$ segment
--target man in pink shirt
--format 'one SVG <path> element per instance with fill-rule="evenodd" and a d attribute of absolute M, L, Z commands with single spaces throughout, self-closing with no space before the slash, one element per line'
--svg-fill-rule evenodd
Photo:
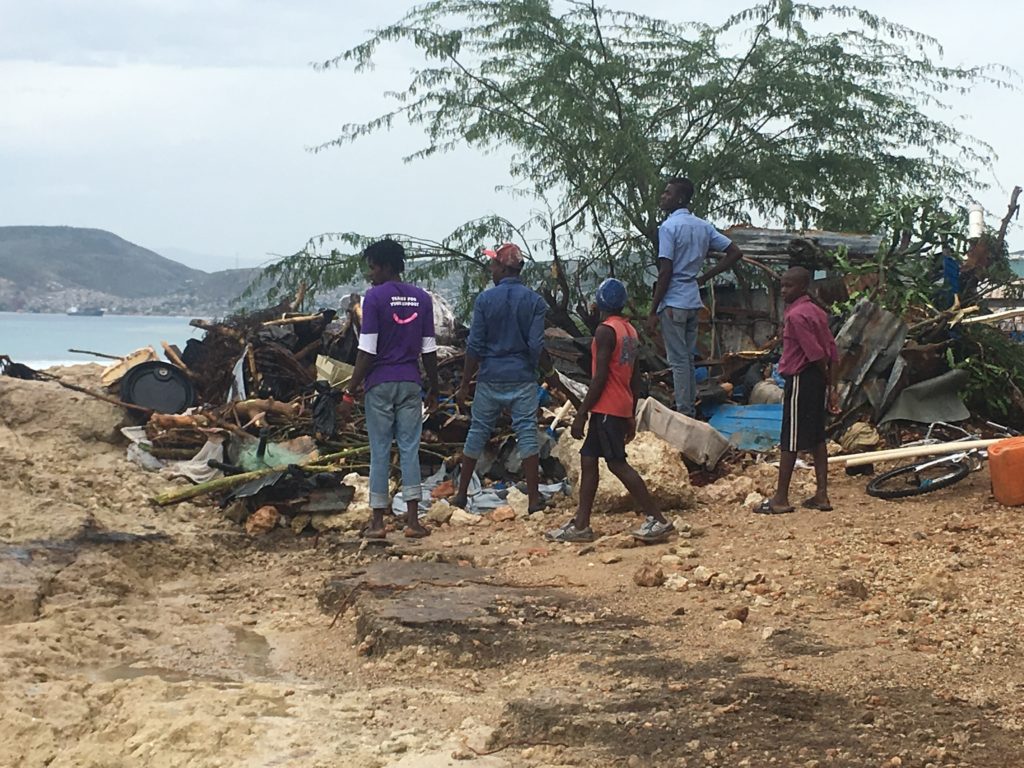
<path fill-rule="evenodd" d="M 798 451 L 810 451 L 813 455 L 816 480 L 816 494 L 800 503 L 805 508 L 827 511 L 832 509 L 827 490 L 828 460 L 825 437 L 826 405 L 834 413 L 837 409 L 837 395 L 832 379 L 833 364 L 837 359 L 836 343 L 829 329 L 827 315 L 807 294 L 811 274 L 803 267 L 792 267 L 784 273 L 781 280 L 781 294 L 787 305 L 784 315 L 782 356 L 779 362 L 779 371 L 785 379 L 779 479 L 775 494 L 754 507 L 753 512 L 764 514 L 780 514 L 794 511 L 787 496 Z"/>

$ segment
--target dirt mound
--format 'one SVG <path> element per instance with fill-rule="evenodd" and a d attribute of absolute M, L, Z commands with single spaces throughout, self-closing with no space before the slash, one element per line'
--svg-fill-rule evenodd
<path fill-rule="evenodd" d="M 47 381 L 26 381 L 0 376 L 0 487 L 4 487 L 4 504 L 0 516 L 0 539 L 9 543 L 36 540 L 64 540 L 88 527 L 139 530 L 138 509 L 149 507 L 143 501 L 146 490 L 165 483 L 124 461 L 124 439 L 119 432 L 125 418 L 123 409 Z M 79 385 L 94 386 L 101 368 L 96 364 L 63 368 L 60 375 Z M 130 522 L 121 523 L 122 515 Z"/>
<path fill-rule="evenodd" d="M 62 387 L 55 382 L 41 381 L 26 381 L 0 376 L 0 451 L 8 449 L 12 443 L 24 447 L 25 439 L 34 440 L 44 437 L 64 443 L 70 440 L 109 443 L 118 442 L 122 439 L 118 431 L 125 422 L 124 411 L 118 407 L 92 397 Z M 93 364 L 54 369 L 61 379 L 78 386 L 99 389 L 99 374 L 103 367 Z"/>

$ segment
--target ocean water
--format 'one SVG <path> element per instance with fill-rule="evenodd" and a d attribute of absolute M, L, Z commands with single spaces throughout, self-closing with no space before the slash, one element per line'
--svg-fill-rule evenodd
<path fill-rule="evenodd" d="M 0 355 L 7 355 L 13 360 L 36 368 L 90 362 L 107 363 L 102 358 L 68 352 L 73 348 L 114 355 L 124 355 L 140 347 L 151 346 L 162 356 L 161 340 L 182 348 L 189 338 L 201 338 L 204 332 L 189 325 L 190 317 L 110 315 L 97 317 L 0 312 Z"/>

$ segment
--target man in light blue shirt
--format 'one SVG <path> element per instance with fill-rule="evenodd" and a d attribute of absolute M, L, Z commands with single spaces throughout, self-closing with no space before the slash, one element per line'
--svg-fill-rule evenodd
<path fill-rule="evenodd" d="M 659 207 L 669 215 L 659 228 L 658 277 L 647 327 L 652 334 L 660 326 L 673 376 L 675 406 L 677 411 L 691 417 L 695 415 L 696 382 L 693 357 L 696 347 L 699 310 L 703 308 L 699 290 L 705 283 L 720 273 L 733 267 L 743 256 L 741 250 L 708 222 L 693 215 L 688 209 L 694 190 L 691 180 L 676 177 L 668 180 L 659 200 Z M 700 271 L 708 254 L 711 250 L 725 252 L 725 257 L 716 266 L 701 275 Z"/>

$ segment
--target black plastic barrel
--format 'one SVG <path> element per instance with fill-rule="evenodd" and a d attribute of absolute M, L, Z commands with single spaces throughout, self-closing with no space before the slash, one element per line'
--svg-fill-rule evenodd
<path fill-rule="evenodd" d="M 148 361 L 140 364 L 130 369 L 121 380 L 120 397 L 124 402 L 148 408 L 156 412 L 172 414 L 181 413 L 193 404 L 195 399 L 195 389 L 185 373 L 177 367 L 168 363 L 157 361 Z"/>

